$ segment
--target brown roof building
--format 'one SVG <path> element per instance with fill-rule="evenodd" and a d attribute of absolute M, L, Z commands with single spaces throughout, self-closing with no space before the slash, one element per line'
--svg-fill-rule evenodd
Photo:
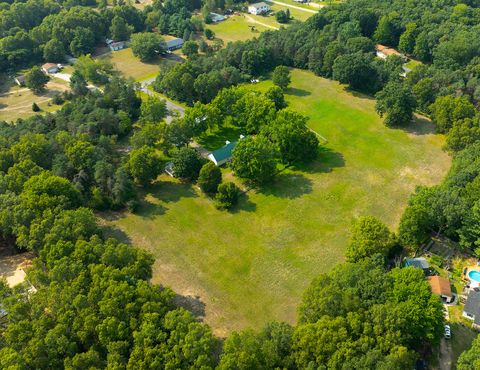
<path fill-rule="evenodd" d="M 375 46 L 376 50 L 376 55 L 380 58 L 385 59 L 390 56 L 393 55 L 397 55 L 401 57 L 403 57 L 403 55 L 399 52 L 393 48 L 379 44 L 378 44 Z"/>
<path fill-rule="evenodd" d="M 449 303 L 453 300 L 453 296 L 450 283 L 448 279 L 438 276 L 430 276 L 429 278 L 428 276 L 428 281 L 431 287 L 432 293 L 440 296 L 444 299 L 445 299 L 447 303 Z"/>

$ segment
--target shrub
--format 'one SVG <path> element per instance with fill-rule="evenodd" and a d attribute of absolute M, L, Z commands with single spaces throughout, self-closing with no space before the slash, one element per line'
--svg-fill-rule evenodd
<path fill-rule="evenodd" d="M 219 209 L 230 209 L 237 204 L 240 190 L 234 183 L 230 182 L 219 184 L 216 196 L 216 207 Z"/>
<path fill-rule="evenodd" d="M 35 112 L 39 112 L 41 110 L 39 106 L 34 102 L 33 101 L 32 107 L 32 111 Z"/>
<path fill-rule="evenodd" d="M 208 162 L 201 168 L 197 182 L 202 191 L 208 194 L 215 194 L 222 180 L 222 174 L 220 168 L 213 163 L 212 162 Z"/>

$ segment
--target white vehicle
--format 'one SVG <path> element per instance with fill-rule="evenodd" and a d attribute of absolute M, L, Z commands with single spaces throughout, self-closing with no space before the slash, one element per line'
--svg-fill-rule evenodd
<path fill-rule="evenodd" d="M 444 338 L 446 339 L 450 339 L 451 337 L 451 329 L 449 325 L 445 325 Z"/>

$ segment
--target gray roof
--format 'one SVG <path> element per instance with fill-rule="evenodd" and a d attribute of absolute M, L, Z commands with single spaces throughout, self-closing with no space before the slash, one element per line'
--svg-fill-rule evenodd
<path fill-rule="evenodd" d="M 464 312 L 465 312 L 475 317 L 474 323 L 478 325 L 480 325 L 480 291 L 471 290 L 469 294 L 466 303 L 464 307 Z"/>
<path fill-rule="evenodd" d="M 405 259 L 405 266 L 407 267 L 411 266 L 416 268 L 427 269 L 429 268 L 429 265 L 425 258 L 421 257 L 417 258 L 409 258 Z"/>
<path fill-rule="evenodd" d="M 179 47 L 183 46 L 184 40 L 180 38 L 175 38 L 177 39 L 171 39 L 173 40 L 166 41 L 166 45 L 167 49 Z"/>
<path fill-rule="evenodd" d="M 248 6 L 258 8 L 264 7 L 269 5 L 264 2 L 260 2 L 258 3 L 251 4 Z"/>

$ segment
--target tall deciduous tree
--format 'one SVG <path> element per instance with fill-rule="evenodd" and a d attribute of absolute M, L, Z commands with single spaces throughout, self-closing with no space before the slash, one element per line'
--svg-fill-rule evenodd
<path fill-rule="evenodd" d="M 141 61 L 147 62 L 152 60 L 159 55 L 166 49 L 166 45 L 164 39 L 159 35 L 155 33 L 138 33 L 132 35 L 130 44 L 132 51 L 135 56 L 139 57 Z"/>
<path fill-rule="evenodd" d="M 348 262 L 356 262 L 363 259 L 371 257 L 376 254 L 379 254 L 386 257 L 395 244 L 395 237 L 381 221 L 376 218 L 371 216 L 367 216 L 359 219 L 354 222 L 351 231 L 350 241 L 347 247 L 346 256 Z"/>
<path fill-rule="evenodd" d="M 135 149 L 131 151 L 127 164 L 129 171 L 134 179 L 137 183 L 143 186 L 147 186 L 154 180 L 155 180 L 160 172 L 161 166 L 160 157 L 156 154 L 154 149 L 147 146 L 145 146 L 138 149 Z"/>
<path fill-rule="evenodd" d="M 25 85 L 35 93 L 39 93 L 43 91 L 46 85 L 49 80 L 49 78 L 39 67 L 35 66 L 25 74 Z"/>
<path fill-rule="evenodd" d="M 287 66 L 279 66 L 274 69 L 272 76 L 272 80 L 274 84 L 284 90 L 290 85 L 291 81 L 290 72 Z"/>
<path fill-rule="evenodd" d="M 236 176 L 254 185 L 263 185 L 272 180 L 276 172 L 276 166 L 278 153 L 275 147 L 272 143 L 262 136 L 259 136 L 255 138 L 251 137 L 241 140 L 233 151 L 231 166 Z"/>
<path fill-rule="evenodd" d="M 395 81 L 391 81 L 379 92 L 376 95 L 377 100 L 376 105 L 376 109 L 380 116 L 385 115 L 384 123 L 388 126 L 406 126 L 411 122 L 416 106 L 416 101 L 409 86 Z"/>

